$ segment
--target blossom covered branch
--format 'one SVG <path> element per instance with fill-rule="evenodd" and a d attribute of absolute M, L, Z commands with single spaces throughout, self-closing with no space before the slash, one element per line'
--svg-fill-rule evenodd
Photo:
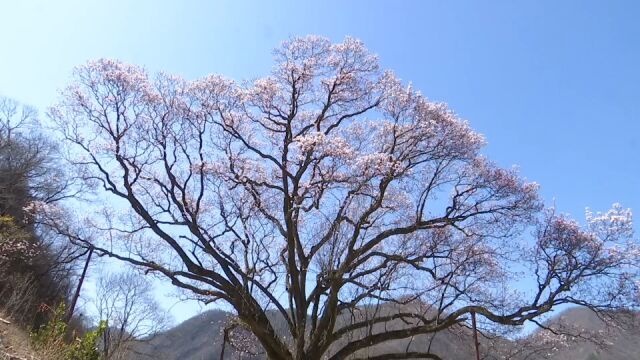
<path fill-rule="evenodd" d="M 637 305 L 638 256 L 631 238 L 631 213 L 619 207 L 606 214 L 590 215 L 587 230 L 565 217 L 543 209 L 535 183 L 526 182 L 513 170 L 500 168 L 479 153 L 485 140 L 444 104 L 432 102 L 387 71 L 380 70 L 376 56 L 369 53 L 360 41 L 349 38 L 339 45 L 314 36 L 289 40 L 274 52 L 276 64 L 268 77 L 242 84 L 214 75 L 191 81 L 164 74 L 150 76 L 144 69 L 112 60 L 98 60 L 77 68 L 74 81 L 49 113 L 72 148 L 71 159 L 85 183 L 103 192 L 113 208 L 90 216 L 84 226 L 57 226 L 54 215 L 47 222 L 75 241 L 169 278 L 173 284 L 193 292 L 204 301 L 223 300 L 232 306 L 245 327 L 258 339 L 270 359 L 344 359 L 385 341 L 439 332 L 466 322 L 471 311 L 498 325 L 517 325 L 538 318 L 560 304 L 578 304 L 600 309 Z M 501 285 L 515 279 L 514 264 L 524 264 L 530 267 L 537 283 L 531 294 L 515 297 Z M 278 333 L 268 313 L 274 309 L 287 325 L 287 334 Z M 392 358 L 439 358 L 435 355 L 408 350 Z M 388 330 L 381 325 L 401 321 L 405 326 Z M 526 229 L 536 228 L 534 241 L 526 241 Z"/>

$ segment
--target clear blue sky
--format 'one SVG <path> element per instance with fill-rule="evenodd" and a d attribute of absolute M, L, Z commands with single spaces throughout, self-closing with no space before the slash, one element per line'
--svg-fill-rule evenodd
<path fill-rule="evenodd" d="M 490 142 L 484 153 L 506 167 L 516 163 L 527 178 L 540 182 L 545 199 L 582 221 L 585 206 L 604 211 L 615 201 L 640 211 L 640 2 L 636 1 L 358 1 L 317 1 L 312 4 L 295 1 L 3 1 L 0 5 L 0 94 L 37 106 L 42 112 L 56 100 L 57 90 L 68 83 L 72 67 L 91 59 L 108 56 L 144 66 L 151 71 L 165 71 L 193 78 L 217 72 L 239 80 L 265 75 L 271 67 L 271 49 L 292 35 L 323 34 L 338 42 L 348 34 L 362 39 L 384 64 L 432 99 L 447 102 Z M 179 320 L 191 313 L 184 305 L 175 313 Z"/>

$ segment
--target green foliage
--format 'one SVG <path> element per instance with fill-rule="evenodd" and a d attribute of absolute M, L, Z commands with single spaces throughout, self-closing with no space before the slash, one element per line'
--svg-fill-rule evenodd
<path fill-rule="evenodd" d="M 101 359 L 101 355 L 98 349 L 98 341 L 108 326 L 106 321 L 100 321 L 99 325 L 95 330 L 85 333 L 84 336 L 77 338 L 70 345 L 65 360 L 97 360 Z"/>
<path fill-rule="evenodd" d="M 66 311 L 64 303 L 60 303 L 60 305 L 55 309 L 52 318 L 46 324 L 36 331 L 31 334 L 31 340 L 36 348 L 43 348 L 63 340 L 67 330 L 67 325 L 63 320 Z"/>
<path fill-rule="evenodd" d="M 67 325 L 64 321 L 65 309 L 64 303 L 61 303 L 54 311 L 53 316 L 50 321 L 37 331 L 31 334 L 32 341 L 35 348 L 49 359 L 56 360 L 101 360 L 101 354 L 98 348 L 98 341 L 108 326 L 106 321 L 101 321 L 99 325 L 95 330 L 86 332 L 83 336 L 79 337 L 74 336 L 73 342 L 68 343 L 64 340 L 67 333 Z"/>

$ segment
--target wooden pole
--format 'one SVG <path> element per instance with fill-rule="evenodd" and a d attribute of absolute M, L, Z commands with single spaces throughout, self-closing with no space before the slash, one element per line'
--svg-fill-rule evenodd
<path fill-rule="evenodd" d="M 90 248 L 88 254 L 83 270 L 79 279 L 78 285 L 75 292 L 65 320 L 66 320 L 67 324 L 71 319 L 77 303 L 81 290 L 88 268 L 91 258 L 93 252 L 93 248 Z"/>
<path fill-rule="evenodd" d="M 220 360 L 222 360 L 224 359 L 225 349 L 227 341 L 227 329 L 225 328 L 223 332 L 223 340 L 221 348 L 220 356 Z"/>
<path fill-rule="evenodd" d="M 475 312 L 471 312 L 474 341 L 475 350 L 476 354 L 476 360 L 480 360 L 480 354 L 479 343 L 477 333 L 476 317 Z"/>

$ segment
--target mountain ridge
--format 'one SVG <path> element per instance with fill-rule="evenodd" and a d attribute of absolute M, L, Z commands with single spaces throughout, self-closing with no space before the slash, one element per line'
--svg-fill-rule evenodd
<path fill-rule="evenodd" d="M 603 320 L 586 308 L 570 308 L 550 319 L 547 326 L 570 326 L 581 329 L 587 332 L 603 334 L 608 337 L 609 346 L 602 348 L 588 341 L 577 341 L 563 347 L 549 355 L 546 350 L 526 354 L 514 355 L 520 343 L 504 338 L 496 338 L 492 347 L 488 344 L 486 339 L 481 340 L 481 351 L 486 359 L 527 359 L 536 360 L 540 359 L 561 360 L 640 360 L 640 316 L 636 313 L 630 314 L 631 323 L 624 327 L 615 326 L 610 329 L 611 333 L 602 333 L 607 327 Z M 216 309 L 207 311 L 186 320 L 177 326 L 157 335 L 153 338 L 136 346 L 136 354 L 131 354 L 130 360 L 204 360 L 219 359 L 222 346 L 222 328 L 233 315 L 225 311 Z M 392 340 L 377 346 L 367 352 L 358 355 L 371 356 L 392 350 L 403 351 L 410 346 L 413 351 L 424 351 L 429 347 L 436 354 L 447 360 L 465 360 L 474 358 L 473 340 L 469 329 L 463 328 L 456 331 L 447 331 L 436 334 L 433 339 L 427 335 L 414 338 L 410 345 L 408 340 Z M 264 357 L 238 353 L 231 346 L 226 346 L 224 359 L 264 359 Z M 510 353 L 512 357 L 498 353 L 498 348 Z M 619 323 L 621 318 L 617 315 L 613 318 Z M 528 336 L 535 336 L 535 332 Z"/>

